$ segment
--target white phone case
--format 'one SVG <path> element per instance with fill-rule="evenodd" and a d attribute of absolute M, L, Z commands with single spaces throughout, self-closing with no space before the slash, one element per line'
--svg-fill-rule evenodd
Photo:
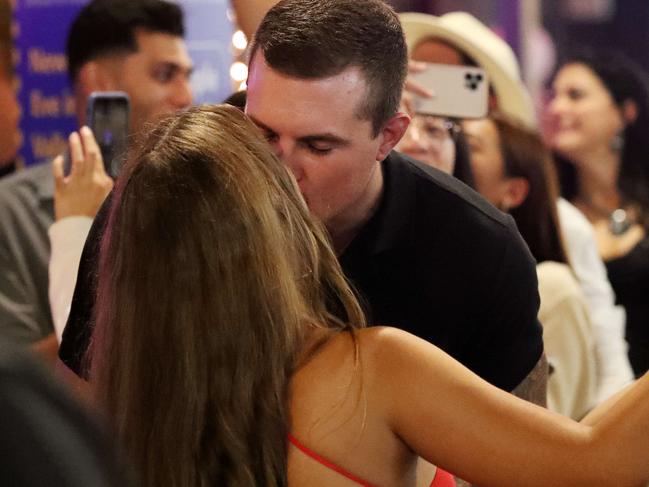
<path fill-rule="evenodd" d="M 417 96 L 413 96 L 413 106 L 416 113 L 442 116 L 456 118 L 482 118 L 486 116 L 488 108 L 489 82 L 485 71 L 479 67 L 436 64 L 428 64 L 424 72 L 409 75 L 413 80 L 434 93 L 433 98 L 425 98 Z"/>

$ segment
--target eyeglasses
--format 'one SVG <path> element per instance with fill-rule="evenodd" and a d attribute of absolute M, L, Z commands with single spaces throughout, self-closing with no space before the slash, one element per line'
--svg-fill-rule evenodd
<path fill-rule="evenodd" d="M 412 119 L 408 131 L 413 136 L 421 138 L 425 137 L 431 141 L 440 144 L 448 140 L 455 141 L 461 130 L 461 126 L 456 122 L 450 119 L 436 116 L 417 114 Z"/>

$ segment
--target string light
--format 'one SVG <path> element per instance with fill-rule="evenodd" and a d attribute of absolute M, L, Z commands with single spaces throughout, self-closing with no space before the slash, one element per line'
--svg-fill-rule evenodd
<path fill-rule="evenodd" d="M 245 50 L 248 44 L 247 38 L 246 37 L 242 30 L 238 30 L 233 34 L 232 39 L 232 43 L 235 48 L 239 50 Z"/>
<path fill-rule="evenodd" d="M 247 79 L 248 69 L 245 63 L 239 61 L 232 63 L 230 70 L 230 77 L 236 82 L 241 82 Z"/>

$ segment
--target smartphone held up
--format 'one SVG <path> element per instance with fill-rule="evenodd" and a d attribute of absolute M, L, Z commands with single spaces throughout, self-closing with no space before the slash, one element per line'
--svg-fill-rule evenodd
<path fill-rule="evenodd" d="M 415 96 L 412 101 L 413 108 L 416 113 L 461 119 L 482 118 L 486 116 L 488 108 L 489 84 L 487 75 L 483 69 L 471 66 L 460 66 L 440 64 L 427 64 L 422 72 L 410 75 L 414 81 L 433 92 L 433 96 L 429 98 Z"/>
<path fill-rule="evenodd" d="M 94 92 L 89 96 L 87 106 L 87 124 L 91 129 L 100 148 L 106 171 L 113 179 L 117 177 L 126 156 L 129 129 L 130 111 L 129 96 L 123 92 Z"/>

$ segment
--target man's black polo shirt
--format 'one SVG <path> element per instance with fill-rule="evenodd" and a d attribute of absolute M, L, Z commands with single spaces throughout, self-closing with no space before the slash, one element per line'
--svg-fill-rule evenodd
<path fill-rule="evenodd" d="M 543 350 L 542 333 L 537 317 L 539 303 L 535 263 L 510 216 L 503 214 L 458 180 L 425 165 L 394 152 L 382 163 L 384 189 L 381 202 L 375 214 L 340 257 L 344 271 L 361 296 L 369 315 L 367 323 L 394 326 L 410 332 L 437 345 L 487 381 L 506 390 L 511 390 L 523 380 L 539 360 Z"/>

